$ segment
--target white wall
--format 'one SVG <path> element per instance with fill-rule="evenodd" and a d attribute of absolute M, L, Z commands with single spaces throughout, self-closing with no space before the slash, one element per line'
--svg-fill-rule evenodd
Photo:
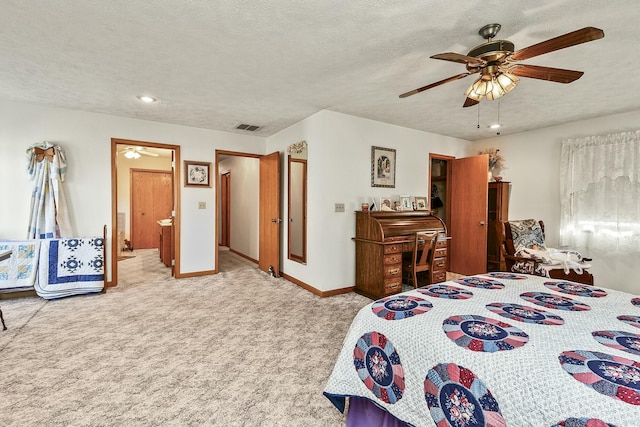
<path fill-rule="evenodd" d="M 266 139 L 254 136 L 193 128 L 169 124 L 6 101 L 0 101 L 0 192 L 2 199 L 0 206 L 0 239 L 20 239 L 25 237 L 28 223 L 31 185 L 26 173 L 25 152 L 28 146 L 45 140 L 59 144 L 65 149 L 69 166 L 64 185 L 76 236 L 101 234 L 103 225 L 108 224 L 108 234 L 111 234 L 111 138 L 117 138 L 180 145 L 182 160 L 215 162 L 215 149 L 263 154 Z M 181 187 L 181 222 L 180 273 L 206 271 L 215 269 L 215 188 Z M 198 209 L 198 201 L 207 202 L 207 209 Z"/>
<path fill-rule="evenodd" d="M 501 174 L 504 180 L 512 182 L 509 215 L 510 219 L 519 219 L 534 218 L 543 220 L 545 224 L 546 238 L 548 246 L 558 248 L 560 220 L 560 190 L 559 181 L 561 142 L 564 139 L 640 130 L 640 111 L 591 119 L 519 134 L 496 137 L 474 143 L 469 154 L 476 154 L 485 147 L 495 147 L 500 149 L 505 158 L 506 169 Z M 640 295 L 640 275 L 637 267 L 640 263 L 640 255 L 601 253 L 584 254 L 594 258 L 592 271 L 597 286 L 599 285 Z"/>
<path fill-rule="evenodd" d="M 260 162 L 258 158 L 232 156 L 219 162 L 219 174 L 230 172 L 231 180 L 230 199 L 230 235 L 231 239 L 230 248 L 255 260 L 259 260 L 259 174 Z"/>
<path fill-rule="evenodd" d="M 324 110 L 268 138 L 266 152 L 279 151 L 285 153 L 288 145 L 305 139 L 308 144 L 308 194 L 307 265 L 289 261 L 284 254 L 281 264 L 283 272 L 322 291 L 355 286 L 355 245 L 351 239 L 355 233 L 355 210 L 359 210 L 362 202 L 372 197 L 408 195 L 428 196 L 428 168 L 429 152 L 460 157 L 471 149 L 468 141 L 423 132 Z M 396 188 L 371 188 L 371 145 L 396 149 Z M 339 213 L 334 211 L 334 203 L 345 203 L 345 213 Z M 287 186 L 283 183 L 283 212 L 286 212 Z M 287 255 L 286 240 L 286 222 L 282 229 L 284 246 L 282 253 Z"/>

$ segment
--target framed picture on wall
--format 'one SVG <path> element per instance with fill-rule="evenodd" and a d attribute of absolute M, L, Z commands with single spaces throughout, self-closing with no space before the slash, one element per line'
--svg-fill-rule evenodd
<path fill-rule="evenodd" d="M 395 188 L 396 158 L 396 150 L 387 148 L 371 146 L 371 187 L 380 187 Z"/>
<path fill-rule="evenodd" d="M 187 187 L 211 187 L 211 162 L 201 162 L 184 160 L 185 177 L 184 186 Z"/>

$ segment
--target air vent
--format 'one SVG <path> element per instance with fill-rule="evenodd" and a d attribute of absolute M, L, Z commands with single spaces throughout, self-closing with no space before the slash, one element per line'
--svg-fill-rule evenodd
<path fill-rule="evenodd" d="M 236 126 L 236 129 L 250 131 L 250 132 L 254 132 L 256 131 L 261 127 L 259 126 L 247 124 L 240 124 Z"/>

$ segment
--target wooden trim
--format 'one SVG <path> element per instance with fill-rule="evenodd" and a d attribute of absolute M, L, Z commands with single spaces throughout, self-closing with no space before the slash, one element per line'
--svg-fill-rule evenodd
<path fill-rule="evenodd" d="M 242 157 L 259 158 L 264 156 L 261 154 L 257 154 L 242 152 L 231 151 L 221 150 L 216 150 L 216 160 L 218 163 L 218 154 L 222 155 Z"/>
<path fill-rule="evenodd" d="M 356 287 L 350 287 L 338 289 L 327 291 L 321 291 L 281 271 L 280 275 L 287 280 L 295 284 L 312 293 L 321 297 L 328 297 L 353 292 Z"/>
<path fill-rule="evenodd" d="M 193 272 L 176 274 L 175 278 L 179 279 L 180 278 L 201 277 L 199 276 L 213 275 L 218 273 L 218 272 L 217 268 L 216 270 L 208 270 Z"/>
<path fill-rule="evenodd" d="M 244 254 L 233 249 L 229 248 L 229 251 L 235 254 L 252 262 L 256 264 L 258 264 L 258 260 L 252 258 Z"/>
<path fill-rule="evenodd" d="M 4 290 L 0 291 L 0 300 L 6 300 L 16 298 L 28 297 L 37 296 L 37 294 L 34 288 L 29 289 L 21 290 L 14 290 L 8 291 Z"/>
<path fill-rule="evenodd" d="M 110 240 L 111 244 L 111 257 L 110 261 L 111 280 L 106 282 L 106 287 L 113 287 L 118 285 L 117 248 L 117 154 L 118 145 L 134 145 L 138 146 L 162 149 L 173 150 L 174 155 L 173 160 L 174 166 L 172 170 L 173 176 L 174 207 L 175 213 L 173 224 L 173 230 L 175 238 L 172 242 L 175 256 L 175 262 L 172 268 L 175 277 L 180 277 L 180 235 L 180 200 L 181 196 L 180 191 L 180 145 L 140 141 L 117 138 L 111 138 L 111 236 Z"/>

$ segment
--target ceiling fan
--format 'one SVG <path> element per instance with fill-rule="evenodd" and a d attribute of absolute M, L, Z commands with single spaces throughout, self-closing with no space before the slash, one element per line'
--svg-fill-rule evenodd
<path fill-rule="evenodd" d="M 479 29 L 479 34 L 488 41 L 475 47 L 466 55 L 450 52 L 434 55 L 430 58 L 466 64 L 467 71 L 440 81 L 403 93 L 399 97 L 404 98 L 444 84 L 458 80 L 473 74 L 480 74 L 479 78 L 466 90 L 466 99 L 463 106 L 467 107 L 478 104 L 485 95 L 488 100 L 497 99 L 515 88 L 519 82 L 519 77 L 525 77 L 561 83 L 571 83 L 582 76 L 584 72 L 578 71 L 531 65 L 519 64 L 518 61 L 524 60 L 554 51 L 602 38 L 604 34 L 603 30 L 592 27 L 587 27 L 514 51 L 514 44 L 507 40 L 493 40 L 501 28 L 501 24 L 489 24 Z"/>
<path fill-rule="evenodd" d="M 145 149 L 139 146 L 137 147 L 130 146 L 119 152 L 121 154 L 125 157 L 129 159 L 137 159 L 141 157 L 141 155 L 154 157 L 158 157 L 159 154 Z"/>

